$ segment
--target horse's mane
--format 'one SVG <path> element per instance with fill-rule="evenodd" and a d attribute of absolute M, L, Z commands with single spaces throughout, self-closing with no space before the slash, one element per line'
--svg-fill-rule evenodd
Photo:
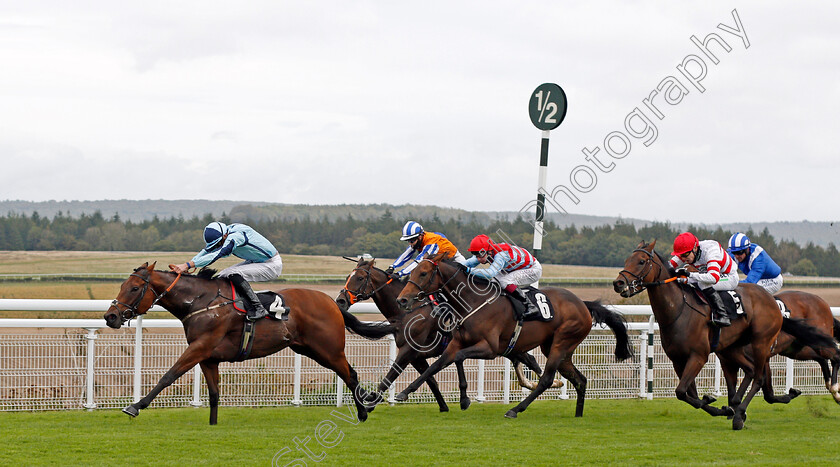
<path fill-rule="evenodd" d="M 493 281 L 479 276 L 473 275 L 467 275 L 467 281 L 473 281 L 476 285 L 483 286 L 487 286 Z M 446 264 L 451 266 L 457 269 L 461 269 L 462 265 L 451 259 L 446 259 L 441 261 L 442 264 Z"/>
<path fill-rule="evenodd" d="M 195 277 L 202 279 L 209 280 L 213 279 L 213 278 L 217 272 L 217 270 L 212 268 L 202 268 L 196 273 Z"/>

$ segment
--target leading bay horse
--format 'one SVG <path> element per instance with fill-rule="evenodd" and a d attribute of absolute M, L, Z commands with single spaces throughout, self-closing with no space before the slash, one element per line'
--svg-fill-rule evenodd
<path fill-rule="evenodd" d="M 707 395 L 700 399 L 697 393 L 695 379 L 707 361 L 710 353 L 713 330 L 710 326 L 710 309 L 696 295 L 690 287 L 678 285 L 667 260 L 654 251 L 656 240 L 649 244 L 641 242 L 625 261 L 624 268 L 613 283 L 615 291 L 623 297 L 630 297 L 647 289 L 654 316 L 659 324 L 662 346 L 680 379 L 675 391 L 677 398 L 714 416 L 733 415 L 733 430 L 743 429 L 747 406 L 764 383 L 768 373 L 766 369 L 773 346 L 782 328 L 783 318 L 773 297 L 761 287 L 753 284 L 744 284 L 737 286 L 744 312 L 732 325 L 721 330 L 716 352 L 724 366 L 729 362 L 741 361 L 745 345 L 749 345 L 752 358 L 754 379 L 747 395 L 740 401 L 733 398 L 734 382 L 724 370 L 731 401 L 738 402 L 738 406 L 719 408 L 710 405 L 716 399 Z M 814 335 L 810 327 L 790 319 L 786 327 L 806 339 Z"/>
<path fill-rule="evenodd" d="M 124 408 L 123 412 L 135 418 L 164 389 L 197 364 L 201 366 L 208 388 L 210 408 L 210 425 L 216 425 L 219 396 L 219 363 L 223 361 L 239 361 L 245 315 L 236 311 L 233 306 L 230 280 L 210 277 L 216 272 L 211 269 L 202 270 L 197 276 L 154 270 L 155 264 L 145 263 L 136 269 L 122 285 L 118 295 L 104 315 L 107 325 L 118 330 L 126 321 L 146 313 L 155 303 L 160 305 L 182 321 L 188 347 L 152 390 L 139 401 Z M 363 402 L 367 395 L 359 384 L 356 372 L 347 362 L 344 351 L 345 327 L 367 338 L 380 338 L 395 331 L 393 326 L 381 323 L 371 324 L 363 323 L 348 313 L 343 313 L 329 296 L 319 291 L 291 288 L 282 290 L 285 305 L 291 309 L 287 322 L 264 318 L 255 323 L 253 346 L 246 359 L 265 357 L 287 347 L 314 360 L 321 365 L 337 373 L 352 392 L 359 421 L 366 420 L 368 412 Z"/>
<path fill-rule="evenodd" d="M 429 367 L 427 358 L 439 357 L 446 346 L 451 334 L 440 321 L 440 309 L 436 313 L 434 304 L 427 298 L 418 303 L 408 312 L 398 307 L 397 298 L 404 286 L 397 278 L 376 267 L 374 257 L 361 257 L 335 300 L 341 310 L 346 310 L 354 303 L 371 298 L 384 317 L 396 327 L 395 342 L 398 349 L 397 355 L 386 376 L 381 380 L 376 394 L 370 394 L 377 399 L 400 376 L 406 365 L 410 364 L 422 375 Z M 525 380 L 520 368 L 523 363 L 530 369 L 539 375 L 541 371 L 534 357 L 527 353 L 514 353 L 509 358 L 515 363 L 520 384 L 525 385 L 531 383 Z M 470 400 L 466 393 L 467 383 L 463 362 L 456 362 L 459 384 L 461 409 L 466 410 L 470 404 Z M 448 407 L 433 376 L 426 381 L 442 412 L 448 412 Z M 553 385 L 562 384 L 558 379 Z"/>
<path fill-rule="evenodd" d="M 551 385 L 557 370 L 571 382 L 577 393 L 575 417 L 583 416 L 586 380 L 571 360 L 575 350 L 591 331 L 593 317 L 600 322 L 604 322 L 615 332 L 617 343 L 615 353 L 617 359 L 623 360 L 632 356 L 625 324 L 620 315 L 607 309 L 596 302 L 585 303 L 568 290 L 557 288 L 539 289 L 551 303 L 555 314 L 550 322 L 525 321 L 517 338 L 513 304 L 501 293 L 498 283 L 467 275 L 459 264 L 446 260 L 446 253 L 421 260 L 411 273 L 407 284 L 397 299 L 403 308 L 408 308 L 415 302 L 433 293 L 443 294 L 452 306 L 456 322 L 451 341 L 439 359 L 416 380 L 397 396 L 396 400 L 406 400 L 410 393 L 416 391 L 424 381 L 453 362 L 462 361 L 468 358 L 493 359 L 510 351 L 524 353 L 539 346 L 547 360 L 537 385 L 526 398 L 504 415 L 509 418 L 514 418 Z"/>

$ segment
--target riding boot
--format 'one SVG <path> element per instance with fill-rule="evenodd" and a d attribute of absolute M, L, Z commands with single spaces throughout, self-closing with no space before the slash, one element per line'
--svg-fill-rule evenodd
<path fill-rule="evenodd" d="M 521 289 L 517 287 L 511 293 L 515 298 L 523 303 L 526 307 L 526 315 L 532 316 L 540 313 L 539 309 L 528 297 Z M 517 321 L 522 319 L 523 317 L 517 315 Z"/>
<path fill-rule="evenodd" d="M 253 291 L 249 283 L 239 274 L 233 274 L 229 276 L 229 278 L 240 292 L 245 300 L 247 300 L 250 306 L 247 312 L 246 319 L 253 321 L 266 317 L 268 313 L 262 305 L 259 299 Z"/>
<path fill-rule="evenodd" d="M 702 290 L 710 305 L 712 313 L 712 324 L 719 327 L 726 327 L 731 325 L 730 319 L 727 315 L 723 302 L 716 290 L 711 287 Z"/>

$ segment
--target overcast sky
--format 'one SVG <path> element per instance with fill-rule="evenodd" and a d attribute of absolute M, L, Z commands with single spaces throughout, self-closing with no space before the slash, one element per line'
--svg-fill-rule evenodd
<path fill-rule="evenodd" d="M 837 220 L 838 147 L 840 100 L 840 2 L 628 2 L 430 1 L 424 2 L 320 1 L 208 2 L 164 2 L 2 2 L 0 9 L 0 199 L 45 200 L 151 199 L 219 199 L 318 204 L 357 203 L 428 204 L 482 211 L 519 210 L 536 197 L 541 132 L 528 119 L 531 94 L 542 82 L 558 83 L 569 98 L 564 124 L 551 132 L 548 177 L 549 211 L 708 223 L 747 221 Z M 713 32 L 731 49 L 728 53 L 713 36 L 707 47 L 718 64 L 692 43 L 691 35 L 702 42 Z M 677 69 L 687 59 L 685 73 L 705 76 L 695 85 Z M 663 86 L 671 92 L 670 102 L 654 90 Z M 561 192 L 563 186 L 577 198 L 577 205 Z M 587 161 L 583 148 L 600 151 Z M 645 117 L 657 129 L 645 132 Z M 636 107 L 640 113 L 624 123 Z M 616 157 L 605 152 L 605 140 Z"/>

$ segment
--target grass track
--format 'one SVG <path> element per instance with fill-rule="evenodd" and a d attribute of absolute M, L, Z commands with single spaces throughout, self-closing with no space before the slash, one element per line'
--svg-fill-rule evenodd
<path fill-rule="evenodd" d="M 367 422 L 353 425 L 331 414 L 336 409 L 348 416 L 348 408 L 220 408 L 220 426 L 208 426 L 209 409 L 148 409 L 134 420 L 116 410 L 27 413 L 0 413 L 0 438 L 5 446 L 0 452 L 0 465 L 271 465 L 275 455 L 286 447 L 292 450 L 277 460 L 279 466 L 305 456 L 296 450 L 295 439 L 311 438 L 307 445 L 322 462 L 307 459 L 308 465 L 591 465 L 737 465 L 835 465 L 840 455 L 840 408 L 827 396 L 802 397 L 785 406 L 771 406 L 757 399 L 748 414 L 746 430 L 734 433 L 728 420 L 710 417 L 676 400 L 588 400 L 584 418 L 574 419 L 574 401 L 537 401 L 514 421 L 501 416 L 512 405 L 474 404 L 467 412 L 439 413 L 434 405 L 379 406 Z M 325 448 L 315 440 L 315 430 L 325 420 L 333 421 L 339 431 L 321 437 L 336 444 Z"/>

